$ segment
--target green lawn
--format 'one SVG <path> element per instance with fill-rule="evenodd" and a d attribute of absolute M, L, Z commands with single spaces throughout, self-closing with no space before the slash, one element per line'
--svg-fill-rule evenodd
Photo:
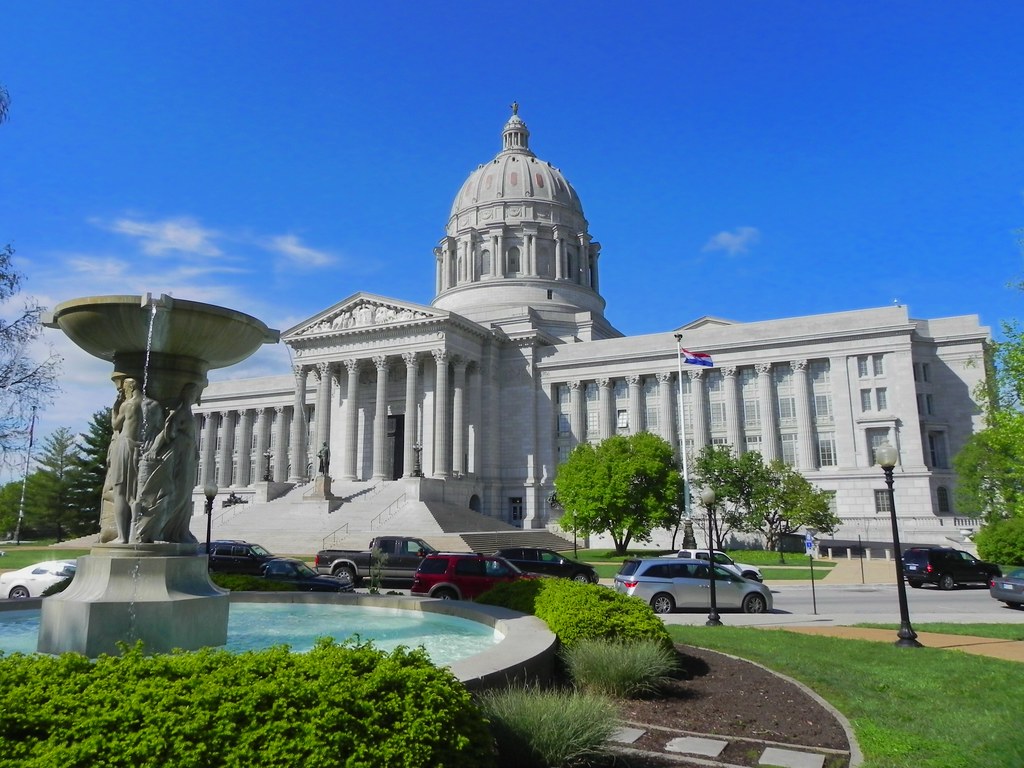
<path fill-rule="evenodd" d="M 837 708 L 851 723 L 865 757 L 864 768 L 1012 768 L 1024 766 L 1024 729 L 1020 729 L 1021 683 L 1024 678 L 1024 664 L 939 649 L 905 649 L 886 643 L 812 636 L 782 631 L 732 627 L 670 626 L 669 631 L 675 641 L 733 654 L 757 662 L 803 682 Z M 965 632 L 990 632 L 989 626 L 962 625 Z"/>
<path fill-rule="evenodd" d="M 15 570 L 38 562 L 50 560 L 73 560 L 80 556 L 89 554 L 89 549 L 58 549 L 43 547 L 28 547 L 24 545 L 20 546 L 5 543 L 0 545 L 0 551 L 4 551 L 6 555 L 0 556 L 0 571 L 7 570 Z"/>

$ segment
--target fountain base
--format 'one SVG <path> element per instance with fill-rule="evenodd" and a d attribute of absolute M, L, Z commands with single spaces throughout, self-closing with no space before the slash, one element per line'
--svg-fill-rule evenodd
<path fill-rule="evenodd" d="M 68 589 L 43 601 L 37 650 L 43 653 L 77 652 L 93 659 L 101 654 L 120 655 L 119 641 L 132 644 L 141 639 L 146 653 L 165 653 L 174 649 L 195 650 L 203 647 L 224 645 L 227 638 L 229 594 L 213 585 L 209 578 L 207 557 L 199 544 L 107 544 L 93 547 L 89 556 L 80 557 L 75 577 Z"/>

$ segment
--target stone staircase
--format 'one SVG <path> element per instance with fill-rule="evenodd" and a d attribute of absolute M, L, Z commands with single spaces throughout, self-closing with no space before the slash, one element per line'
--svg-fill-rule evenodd
<path fill-rule="evenodd" d="M 558 551 L 573 550 L 573 542 L 544 529 L 524 530 L 509 527 L 512 530 L 501 530 L 461 533 L 460 537 L 469 550 L 481 553 L 487 554 L 503 548 L 520 546 L 546 548 Z"/>

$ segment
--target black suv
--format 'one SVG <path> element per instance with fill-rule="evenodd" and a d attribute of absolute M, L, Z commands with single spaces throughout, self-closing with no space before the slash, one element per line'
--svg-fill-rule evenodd
<path fill-rule="evenodd" d="M 909 585 L 914 588 L 920 588 L 924 583 L 934 584 L 943 590 L 950 590 L 960 584 L 981 584 L 988 585 L 991 577 L 1002 575 L 999 566 L 982 561 L 965 551 L 947 547 L 912 547 L 903 552 L 904 575 Z"/>
<path fill-rule="evenodd" d="M 599 583 L 599 576 L 592 566 L 566 557 L 552 550 L 532 547 L 511 547 L 497 550 L 494 554 L 504 558 L 526 572 L 568 578 L 581 583 Z"/>
<path fill-rule="evenodd" d="M 209 561 L 209 567 L 210 571 L 229 573 L 260 575 L 262 566 L 276 556 L 258 544 L 237 540 L 223 540 L 210 542 Z"/>

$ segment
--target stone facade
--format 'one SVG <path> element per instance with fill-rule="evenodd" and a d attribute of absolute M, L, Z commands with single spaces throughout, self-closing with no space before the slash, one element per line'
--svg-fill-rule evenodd
<path fill-rule="evenodd" d="M 309 478 L 323 442 L 331 448 L 331 476 L 339 482 L 425 477 L 443 484 L 445 500 L 529 528 L 555 523 L 547 500 L 558 465 L 577 443 L 643 430 L 657 432 L 679 451 L 682 434 L 690 457 L 706 444 L 727 444 L 789 462 L 822 489 L 834 492 L 836 510 L 853 531 L 872 532 L 888 520 L 881 470 L 873 466 L 873 449 L 886 438 L 900 450 L 896 507 L 904 518 L 956 525 L 954 503 L 951 458 L 980 424 L 981 414 L 971 394 L 983 378 L 988 331 L 975 316 L 915 320 L 900 306 L 742 324 L 708 317 L 656 334 L 626 338 L 607 322 L 599 289 L 600 245 L 591 239 L 578 196 L 559 171 L 532 154 L 525 124 L 515 113 L 503 130 L 503 147 L 494 160 L 475 169 L 456 197 L 446 233 L 435 250 L 435 298 L 430 307 L 365 293 L 355 294 L 281 334 L 293 352 L 294 370 L 282 376 L 211 384 L 197 410 L 202 441 L 199 484 L 213 479 L 221 488 L 249 488 L 260 482 L 297 483 Z M 680 366 L 677 337 L 684 347 L 712 355 L 714 367 Z"/>

